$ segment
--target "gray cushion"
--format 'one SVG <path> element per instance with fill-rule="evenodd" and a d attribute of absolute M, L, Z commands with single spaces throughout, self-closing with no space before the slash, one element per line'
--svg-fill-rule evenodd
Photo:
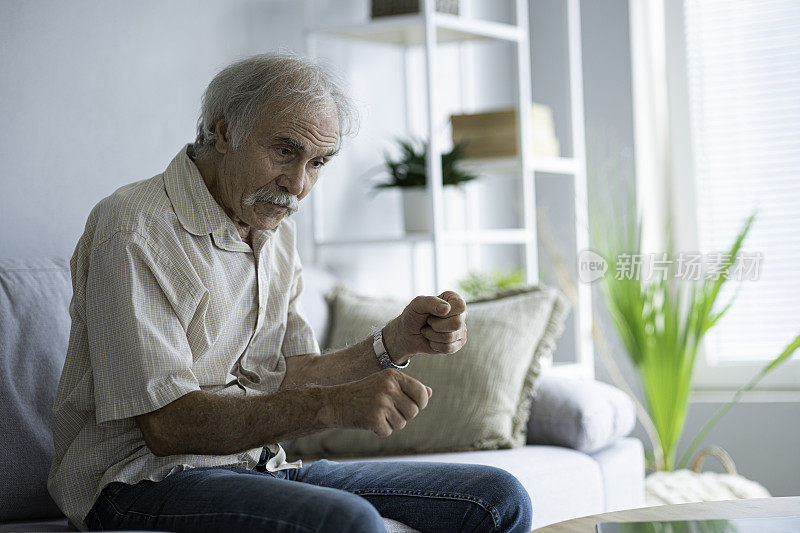
<path fill-rule="evenodd" d="M 400 431 L 395 431 L 388 437 L 381 437 L 370 431 L 351 429 L 331 429 L 295 439 L 287 451 L 290 456 L 303 458 L 355 456 L 442 452 L 517 447 L 525 444 L 525 430 L 530 411 L 530 394 L 541 368 L 548 365 L 555 340 L 561 332 L 568 309 L 565 298 L 555 289 L 539 286 L 507 291 L 469 304 L 465 322 L 470 336 L 465 346 L 454 355 L 425 354 L 417 355 L 404 373 L 431 387 L 433 396 L 426 409 L 422 411 Z M 338 347 L 349 346 L 367 336 L 373 326 L 385 324 L 403 311 L 407 302 L 362 296 L 339 287 L 328 297 L 333 309 L 330 345 Z"/>
<path fill-rule="evenodd" d="M 626 436 L 632 431 L 635 423 L 635 411 L 632 400 L 624 393 L 611 385 L 595 381 L 585 381 L 545 375 L 540 378 L 533 402 L 530 419 L 528 423 L 528 443 L 564 446 L 587 453 L 593 453 Z"/>
<path fill-rule="evenodd" d="M 8 520 L 59 517 L 61 513 L 47 492 L 46 480 L 54 452 L 51 427 L 53 402 L 65 357 L 71 322 L 68 307 L 71 296 L 71 277 L 66 260 L 42 259 L 1 259 L 0 264 L 0 352 L 3 356 L 0 374 L 0 433 L 4 438 L 0 460 L 0 477 L 5 481 L 0 496 L 0 520 Z"/>

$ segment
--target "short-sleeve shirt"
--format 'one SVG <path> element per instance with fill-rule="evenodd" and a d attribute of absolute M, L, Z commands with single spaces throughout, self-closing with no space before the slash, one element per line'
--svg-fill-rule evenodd
<path fill-rule="evenodd" d="M 319 353 L 319 346 L 301 308 L 302 269 L 295 245 L 295 223 L 287 217 L 273 230 L 253 231 L 252 248 L 242 240 L 234 224 L 211 195 L 185 146 L 162 174 L 123 187 L 98 203 L 91 213 L 71 261 L 73 296 L 70 306 L 72 324 L 68 350 L 54 404 L 53 428 L 55 455 L 47 481 L 51 496 L 73 524 L 85 531 L 84 519 L 106 484 L 116 481 L 132 484 L 142 480 L 159 481 L 173 473 L 192 467 L 229 466 L 252 468 L 259 462 L 262 447 L 227 455 L 153 455 L 133 417 L 159 409 L 191 391 L 201 390 L 237 395 L 268 394 L 278 390 L 286 371 L 285 357 Z M 287 463 L 284 450 L 274 443 L 264 444 L 274 455 L 266 465 L 270 471 L 299 467 L 301 462 Z"/>

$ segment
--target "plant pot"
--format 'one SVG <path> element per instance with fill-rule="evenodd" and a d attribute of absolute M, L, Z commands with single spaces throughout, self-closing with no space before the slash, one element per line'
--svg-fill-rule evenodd
<path fill-rule="evenodd" d="M 401 189 L 403 200 L 403 211 L 405 230 L 406 234 L 424 232 L 431 233 L 433 225 L 431 219 L 429 194 L 425 187 L 406 187 Z M 443 229 L 447 231 L 457 231 L 466 229 L 466 207 L 465 188 L 461 185 L 449 185 L 442 188 L 442 195 L 446 216 L 442 224 Z"/>
<path fill-rule="evenodd" d="M 425 187 L 406 187 L 401 190 L 403 201 L 403 212 L 405 229 L 406 233 L 432 232 L 432 226 L 429 196 Z"/>

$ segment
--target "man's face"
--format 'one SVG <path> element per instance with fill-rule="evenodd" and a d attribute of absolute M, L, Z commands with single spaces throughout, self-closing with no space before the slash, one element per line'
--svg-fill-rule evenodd
<path fill-rule="evenodd" d="M 229 143 L 224 143 L 222 156 L 217 169 L 217 197 L 230 217 L 240 226 L 247 226 L 259 230 L 275 229 L 284 217 L 296 211 L 298 202 L 308 194 L 319 177 L 323 166 L 336 153 L 338 136 L 338 122 L 335 109 L 331 107 L 318 113 L 299 116 L 291 116 L 279 121 L 263 120 L 255 126 L 243 144 L 236 150 L 232 150 Z"/>

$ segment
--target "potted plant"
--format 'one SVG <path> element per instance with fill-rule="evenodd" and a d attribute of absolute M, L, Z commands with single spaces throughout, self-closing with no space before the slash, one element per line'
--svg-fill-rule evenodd
<path fill-rule="evenodd" d="M 392 158 L 389 154 L 385 154 L 385 166 L 391 181 L 376 184 L 375 189 L 398 188 L 402 191 L 405 228 L 407 232 L 430 232 L 432 225 L 426 188 L 427 182 L 427 173 L 426 160 L 428 147 L 427 143 L 411 140 L 398 140 L 401 151 L 399 159 Z M 442 173 L 443 186 L 458 185 L 474 180 L 477 176 L 459 167 L 458 163 L 463 159 L 460 145 L 455 145 L 452 150 L 442 155 L 441 159 Z"/>
<path fill-rule="evenodd" d="M 718 277 L 696 281 L 686 281 L 670 275 L 653 279 L 616 275 L 620 261 L 641 253 L 641 219 L 624 218 L 625 209 L 616 206 L 594 221 L 591 238 L 609 267 L 600 284 L 607 306 L 627 354 L 639 375 L 646 405 L 641 404 L 614 361 L 608 341 L 600 327 L 597 314 L 593 313 L 592 333 L 598 353 L 616 385 L 626 391 L 634 401 L 638 418 L 649 437 L 653 451 L 649 461 L 654 473 L 648 477 L 648 488 L 668 486 L 674 492 L 687 483 L 695 484 L 690 492 L 696 493 L 699 485 L 720 484 L 719 490 L 727 490 L 726 484 L 736 484 L 739 488 L 764 489 L 760 485 L 741 478 L 698 478 L 699 466 L 706 454 L 727 457 L 716 445 L 704 450 L 695 458 L 691 471 L 686 469 L 694 453 L 713 426 L 750 390 L 765 376 L 791 357 L 800 346 L 800 335 L 794 338 L 778 356 L 768 363 L 726 403 L 717 410 L 696 435 L 680 459 L 676 458 L 676 450 L 684 430 L 696 356 L 703 337 L 724 315 L 733 303 L 733 299 L 722 306 L 717 305 L 717 298 L 734 263 L 725 262 Z M 544 245 L 555 265 L 558 282 L 573 305 L 577 304 L 577 288 L 552 236 L 547 219 L 540 213 L 539 226 Z M 727 253 L 727 257 L 735 258 L 755 219 L 752 214 L 746 221 Z M 635 213 L 635 206 L 628 205 L 627 213 Z M 651 505 L 660 503 L 648 495 Z M 674 479 L 664 480 L 673 473 Z"/>
<path fill-rule="evenodd" d="M 639 374 L 652 429 L 656 434 L 653 440 L 655 474 L 648 477 L 648 493 L 653 495 L 666 484 L 676 493 L 683 487 L 691 491 L 702 483 L 696 475 L 685 470 L 696 448 L 720 418 L 767 374 L 789 358 L 800 346 L 800 335 L 794 338 L 778 356 L 767 364 L 723 406 L 710 419 L 698 433 L 680 459 L 676 457 L 676 450 L 684 430 L 696 356 L 704 336 L 725 314 L 735 301 L 735 295 L 722 306 L 717 301 L 721 290 L 728 281 L 742 245 L 755 219 L 755 213 L 745 220 L 741 230 L 714 272 L 700 280 L 683 280 L 670 267 L 667 275 L 646 279 L 641 276 L 618 276 L 620 262 L 641 253 L 641 219 L 624 223 L 619 216 L 606 217 L 593 231 L 594 240 L 608 264 L 608 274 L 603 277 L 601 284 L 606 303 L 626 352 Z M 673 479 L 661 473 L 680 470 Z M 729 481 L 716 480 L 722 490 Z M 666 265 L 676 265 L 676 260 L 668 260 Z M 733 483 L 748 483 L 740 478 Z"/>

